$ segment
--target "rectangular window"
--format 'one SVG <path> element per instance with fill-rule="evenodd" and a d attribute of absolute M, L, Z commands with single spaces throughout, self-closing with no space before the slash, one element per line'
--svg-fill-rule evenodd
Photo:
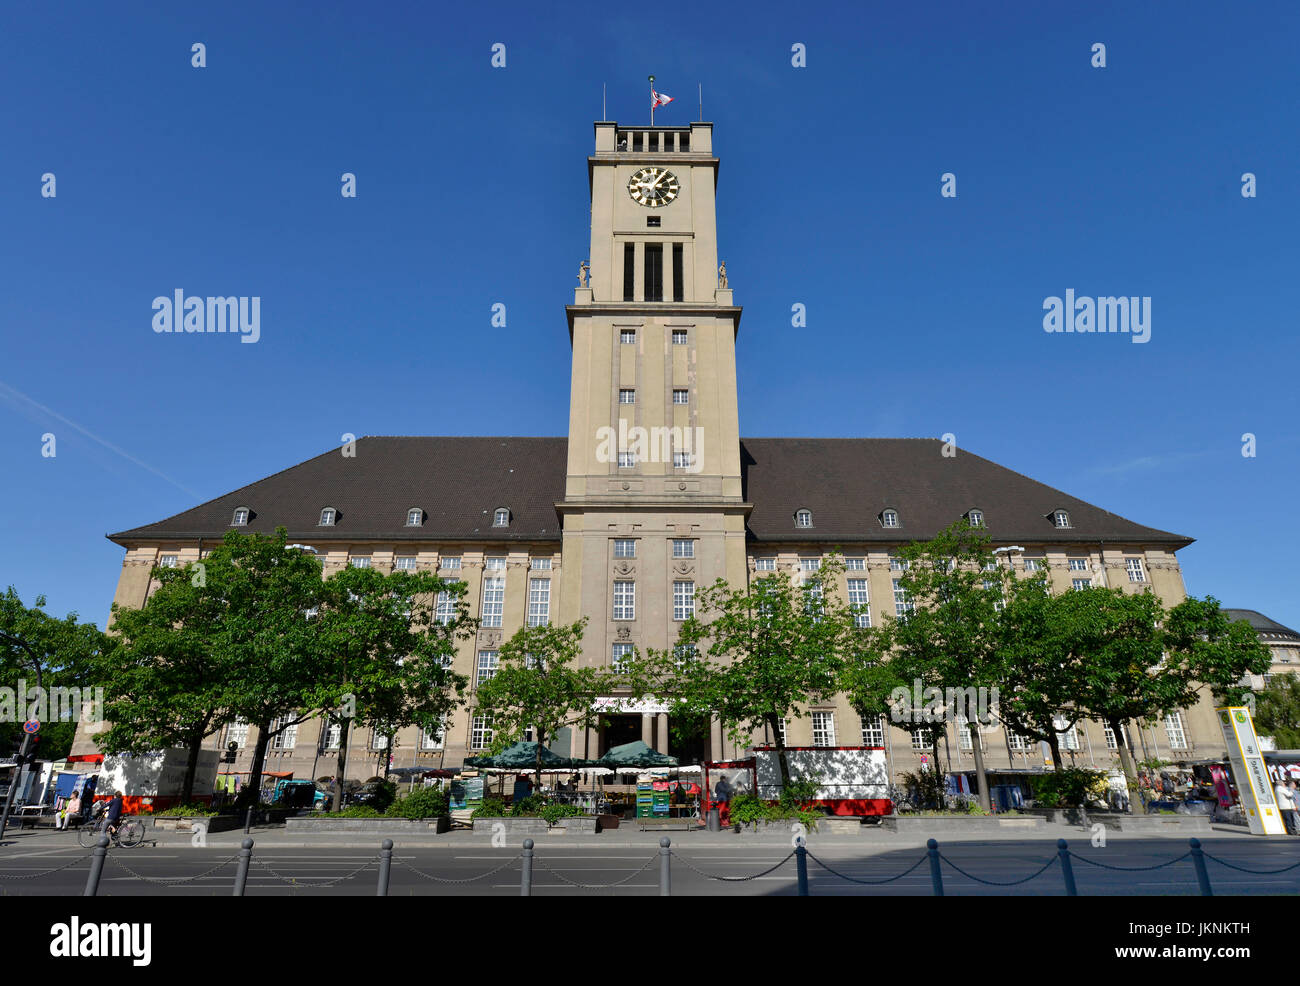
<path fill-rule="evenodd" d="M 687 559 L 694 558 L 694 539 L 673 539 L 673 557 L 678 558 Z"/>
<path fill-rule="evenodd" d="M 873 718 L 869 717 L 862 720 L 861 741 L 863 746 L 881 747 L 885 745 L 885 723 L 883 715 L 878 715 Z"/>
<path fill-rule="evenodd" d="M 672 250 L 673 276 L 673 302 L 680 302 L 684 301 L 684 248 L 682 243 L 674 243 Z"/>
<path fill-rule="evenodd" d="M 847 557 L 845 560 L 846 570 L 851 571 L 862 571 L 866 569 L 864 557 Z"/>
<path fill-rule="evenodd" d="M 678 150 L 681 152 L 689 152 L 690 146 L 690 133 L 681 133 L 678 137 Z"/>
<path fill-rule="evenodd" d="M 836 742 L 833 711 L 815 711 L 811 713 L 812 723 L 812 742 L 813 746 L 826 747 L 836 746 Z"/>
<path fill-rule="evenodd" d="M 174 554 L 159 555 L 158 564 L 159 567 L 168 568 L 173 568 L 177 567 L 178 556 Z"/>
<path fill-rule="evenodd" d="M 441 725 L 437 728 L 432 730 L 422 728 L 420 735 L 420 749 L 423 751 L 435 751 L 443 749 L 445 727 Z"/>
<path fill-rule="evenodd" d="M 932 741 L 931 730 L 928 728 L 921 728 L 911 732 L 911 748 L 916 751 L 927 751 L 933 746 Z"/>
<path fill-rule="evenodd" d="M 387 749 L 389 744 L 389 739 L 388 735 L 372 729 L 371 749 L 379 751 Z"/>
<path fill-rule="evenodd" d="M 635 539 L 614 539 L 614 558 L 635 558 Z"/>
<path fill-rule="evenodd" d="M 226 737 L 226 745 L 234 741 L 241 750 L 245 745 L 250 726 L 248 722 L 238 718 L 227 726 Z"/>
<path fill-rule="evenodd" d="M 372 567 L 372 561 L 371 556 L 367 555 L 350 556 L 349 563 L 353 568 L 368 569 Z"/>
<path fill-rule="evenodd" d="M 673 581 L 673 620 L 682 621 L 688 619 L 694 615 L 695 608 L 694 603 L 695 585 L 694 581 Z"/>
<path fill-rule="evenodd" d="M 321 738 L 321 750 L 338 750 L 341 744 L 342 726 L 341 722 L 327 721 L 322 731 Z"/>
<path fill-rule="evenodd" d="M 1068 558 L 1068 569 L 1071 571 L 1088 571 L 1088 562 L 1086 558 L 1072 558 Z"/>
<path fill-rule="evenodd" d="M 439 563 L 440 568 L 447 570 L 459 570 L 462 568 L 461 559 L 459 556 L 442 557 Z"/>
<path fill-rule="evenodd" d="M 635 300 L 634 296 L 635 244 L 627 242 L 624 247 L 623 278 L 623 301 L 630 302 Z"/>
<path fill-rule="evenodd" d="M 674 405 L 689 405 L 689 391 L 686 389 L 674 389 L 672 397 Z"/>
<path fill-rule="evenodd" d="M 415 570 L 417 561 L 416 556 L 396 556 L 394 563 L 395 570 Z"/>
<path fill-rule="evenodd" d="M 1118 744 L 1114 730 L 1108 725 L 1103 725 L 1103 730 L 1107 749 L 1114 750 L 1118 750 Z"/>
<path fill-rule="evenodd" d="M 822 559 L 818 557 L 810 558 L 800 558 L 800 572 L 815 572 L 821 569 Z"/>
<path fill-rule="evenodd" d="M 630 451 L 620 451 L 618 454 L 618 468 L 633 468 L 635 465 L 635 454 Z"/>
<path fill-rule="evenodd" d="M 619 580 L 614 582 L 614 592 L 613 619 L 617 621 L 629 621 L 635 619 L 635 582 L 628 580 Z"/>
<path fill-rule="evenodd" d="M 633 345 L 636 341 L 636 331 L 633 329 L 622 329 L 620 332 L 620 344 Z"/>
<path fill-rule="evenodd" d="M 475 716 L 472 720 L 471 729 L 470 748 L 476 750 L 484 749 L 492 743 L 492 716 Z"/>
<path fill-rule="evenodd" d="M 1043 559 L 1039 556 L 1024 556 L 1023 563 L 1025 572 L 1030 573 L 1039 571 L 1043 564 Z"/>
<path fill-rule="evenodd" d="M 1077 590 L 1083 590 L 1091 587 L 1091 579 L 1085 578 L 1072 579 L 1072 589 Z"/>
<path fill-rule="evenodd" d="M 1146 581 L 1141 558 L 1134 557 L 1126 558 L 1126 567 L 1128 578 L 1131 583 L 1142 583 Z"/>
<path fill-rule="evenodd" d="M 646 243 L 644 247 L 644 300 L 648 302 L 663 302 L 663 245 L 656 243 Z"/>
<path fill-rule="evenodd" d="M 502 571 L 506 569 L 506 558 L 503 556 L 490 556 L 485 558 L 484 565 L 485 570 L 492 571 Z"/>
<path fill-rule="evenodd" d="M 755 569 L 758 571 L 775 571 L 775 557 L 760 557 L 755 559 Z"/>
<path fill-rule="evenodd" d="M 503 623 L 504 589 L 504 577 L 486 577 L 483 582 L 483 602 L 481 612 L 481 624 L 485 627 L 501 627 Z"/>
<path fill-rule="evenodd" d="M 1028 750 L 1030 746 L 1030 741 L 1025 737 L 1008 728 L 1006 730 L 1007 743 L 1012 752 L 1023 752 Z"/>
<path fill-rule="evenodd" d="M 895 556 L 890 556 L 890 567 L 892 571 L 907 571 L 910 563 L 906 559 L 901 559 Z"/>
<path fill-rule="evenodd" d="M 967 719 L 964 715 L 958 714 L 956 717 L 955 727 L 960 751 L 973 751 L 973 745 L 969 728 L 969 723 Z M 984 746 L 981 742 L 981 750 Z"/>
<path fill-rule="evenodd" d="M 896 617 L 901 618 L 905 617 L 913 608 L 913 604 L 909 599 L 906 590 L 903 588 L 899 579 L 892 580 L 894 601 L 896 613 Z"/>
<path fill-rule="evenodd" d="M 618 403 L 624 405 L 635 404 L 635 389 L 621 388 L 618 395 Z"/>
<path fill-rule="evenodd" d="M 269 732 L 273 734 L 270 743 L 271 750 L 291 750 L 295 749 L 298 724 L 291 721 L 298 717 L 295 713 L 274 718 L 271 723 Z"/>
<path fill-rule="evenodd" d="M 440 592 L 436 598 L 435 621 L 444 626 L 448 625 L 455 619 L 457 610 L 456 599 L 450 592 Z"/>
<path fill-rule="evenodd" d="M 1077 724 L 1071 726 L 1065 731 L 1057 733 L 1058 741 L 1061 750 L 1066 751 L 1079 751 L 1079 740 Z"/>
<path fill-rule="evenodd" d="M 787 743 L 787 720 L 783 718 L 778 721 L 778 732 L 780 737 L 780 741 L 783 746 Z"/>
<path fill-rule="evenodd" d="M 633 645 L 629 643 L 617 643 L 612 645 L 611 662 L 611 668 L 616 672 L 622 672 L 626 670 L 628 662 L 633 658 Z"/>
<path fill-rule="evenodd" d="M 1186 739 L 1183 718 L 1181 712 L 1175 712 L 1165 716 L 1165 727 L 1171 749 L 1183 750 L 1187 749 Z"/>
<path fill-rule="evenodd" d="M 870 627 L 868 580 L 864 579 L 848 579 L 847 583 L 848 591 L 848 601 L 854 613 L 855 626 L 862 628 Z"/>
<path fill-rule="evenodd" d="M 544 558 L 533 558 L 530 562 L 530 566 L 531 570 L 548 571 L 552 570 L 552 558 L 548 557 Z"/>
<path fill-rule="evenodd" d="M 499 651 L 479 651 L 477 656 L 476 679 L 476 684 L 481 684 L 495 676 L 499 665 Z"/>
<path fill-rule="evenodd" d="M 683 329 L 674 329 L 672 332 L 672 344 L 677 345 L 687 345 L 687 330 Z"/>
<path fill-rule="evenodd" d="M 690 468 L 691 464 L 691 452 L 674 452 L 674 468 Z"/>
<path fill-rule="evenodd" d="M 549 622 L 549 611 L 550 579 L 539 578 L 529 580 L 528 626 L 533 627 L 546 626 Z"/>

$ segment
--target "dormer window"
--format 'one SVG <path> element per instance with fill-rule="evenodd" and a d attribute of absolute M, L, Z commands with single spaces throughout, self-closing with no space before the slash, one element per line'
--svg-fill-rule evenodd
<path fill-rule="evenodd" d="M 892 529 L 900 527 L 899 515 L 897 511 L 891 508 L 886 508 L 880 515 L 880 520 L 883 527 Z"/>
<path fill-rule="evenodd" d="M 1054 526 L 1059 529 L 1064 529 L 1072 527 L 1068 512 L 1064 510 L 1057 510 L 1052 513 L 1052 518 Z"/>
<path fill-rule="evenodd" d="M 510 520 L 510 512 L 508 508 L 500 507 L 494 511 L 493 527 L 505 527 L 509 526 Z"/>
<path fill-rule="evenodd" d="M 983 511 L 978 509 L 972 509 L 967 512 L 966 518 L 970 527 L 975 528 L 983 528 L 985 524 Z"/>
<path fill-rule="evenodd" d="M 337 511 L 331 507 L 327 507 L 322 509 L 319 520 L 318 525 L 323 527 L 334 526 L 337 516 Z"/>
<path fill-rule="evenodd" d="M 230 526 L 243 526 L 247 525 L 250 515 L 250 510 L 246 507 L 237 507 L 234 512 Z"/>
<path fill-rule="evenodd" d="M 406 520 L 406 526 L 411 527 L 417 527 L 422 524 L 424 517 L 424 511 L 420 508 L 410 508 L 407 513 Z"/>
<path fill-rule="evenodd" d="M 807 509 L 801 509 L 796 512 L 795 519 L 795 526 L 798 528 L 813 528 L 812 512 Z"/>

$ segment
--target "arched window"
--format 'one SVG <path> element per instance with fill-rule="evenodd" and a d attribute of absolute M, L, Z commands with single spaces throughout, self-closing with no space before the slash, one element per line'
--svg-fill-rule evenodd
<path fill-rule="evenodd" d="M 887 508 L 881 512 L 880 519 L 883 527 L 888 528 L 898 528 L 900 525 L 899 515 L 897 511 L 891 508 Z"/>
<path fill-rule="evenodd" d="M 424 517 L 424 513 L 422 509 L 417 507 L 413 507 L 408 510 L 406 520 L 406 526 L 410 526 L 414 527 L 422 524 Z"/>
<path fill-rule="evenodd" d="M 236 508 L 234 511 L 231 523 L 232 526 L 245 526 L 248 522 L 250 516 L 250 512 L 249 508 L 241 506 Z"/>
<path fill-rule="evenodd" d="M 510 521 L 510 509 L 503 507 L 498 507 L 494 512 L 493 527 L 505 527 L 509 525 Z"/>
<path fill-rule="evenodd" d="M 974 509 L 969 510 L 966 516 L 969 524 L 972 528 L 983 528 L 985 524 L 983 511 L 978 509 Z"/>
<path fill-rule="evenodd" d="M 337 515 L 335 508 L 330 507 L 326 507 L 321 510 L 318 526 L 334 526 Z"/>
<path fill-rule="evenodd" d="M 795 519 L 795 526 L 798 528 L 811 528 L 813 525 L 812 512 L 807 509 L 800 509 L 796 512 Z"/>
<path fill-rule="evenodd" d="M 1072 526 L 1068 512 L 1062 509 L 1058 509 L 1053 512 L 1052 517 L 1053 523 L 1056 528 L 1069 528 Z"/>

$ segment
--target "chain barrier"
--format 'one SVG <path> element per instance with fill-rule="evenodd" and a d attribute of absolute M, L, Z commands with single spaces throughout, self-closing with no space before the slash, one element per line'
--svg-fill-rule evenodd
<path fill-rule="evenodd" d="M 628 876 L 615 882 L 603 884 L 585 884 L 571 880 L 548 866 L 544 860 L 535 858 L 533 863 L 551 875 L 572 886 L 584 889 L 606 889 L 623 885 L 638 876 L 661 858 L 657 855 L 652 857 L 642 866 Z"/>
<path fill-rule="evenodd" d="M 208 876 L 227 866 L 238 859 L 238 855 L 230 857 L 206 871 L 193 876 L 181 878 L 155 878 L 144 875 L 137 872 L 118 860 L 114 854 L 108 853 L 106 857 L 107 861 L 128 873 L 135 878 L 151 884 L 166 886 L 177 886 L 193 882 Z"/>
<path fill-rule="evenodd" d="M 967 872 L 943 854 L 939 853 L 940 859 L 960 874 L 980 884 L 991 886 L 1014 886 L 1026 883 L 1039 876 L 1058 861 L 1056 857 L 1051 858 L 1045 864 L 1032 874 L 1024 878 L 1012 881 L 995 881 L 985 880 Z"/>
<path fill-rule="evenodd" d="M 1191 856 L 1190 852 L 1171 860 L 1150 866 L 1127 867 L 1101 863 L 1079 855 L 1070 849 L 1069 855 L 1073 858 L 1091 865 L 1110 870 L 1128 872 L 1147 872 L 1170 866 L 1187 859 Z"/>
<path fill-rule="evenodd" d="M 354 878 L 369 867 L 379 862 L 379 857 L 375 856 L 348 873 L 333 879 L 322 881 L 307 882 L 300 878 L 292 877 L 286 877 L 255 856 L 250 860 L 269 872 L 272 876 L 289 885 L 311 889 L 332 887 Z"/>
<path fill-rule="evenodd" d="M 0 874 L 0 881 L 23 881 L 48 876 L 66 869 L 74 865 L 88 861 L 91 857 L 91 852 L 83 856 L 74 857 L 68 862 L 60 866 L 47 870 L 29 874 L 15 875 Z"/>
<path fill-rule="evenodd" d="M 1282 869 L 1274 870 L 1254 870 L 1231 863 L 1213 856 L 1210 853 L 1202 851 L 1204 858 L 1211 860 L 1230 869 L 1254 875 L 1275 875 L 1287 872 L 1300 866 L 1300 861 Z"/>
<path fill-rule="evenodd" d="M 521 858 L 523 854 L 518 854 L 503 864 L 482 874 L 468 878 L 446 878 L 427 873 L 419 869 L 407 862 L 396 857 L 393 858 L 393 863 L 402 866 L 427 880 L 446 884 L 467 885 L 492 876 L 511 866 Z"/>
<path fill-rule="evenodd" d="M 710 874 L 693 865 L 686 857 L 681 856 L 673 850 L 670 854 L 673 859 L 679 860 L 689 869 L 699 875 L 709 879 L 724 882 L 748 882 L 770 873 L 781 867 L 796 854 L 792 851 L 778 863 L 766 870 L 750 876 L 736 877 Z"/>
<path fill-rule="evenodd" d="M 841 879 L 855 884 L 872 885 L 880 885 L 894 882 L 908 875 L 927 860 L 928 856 L 922 856 L 910 868 L 895 876 L 881 880 L 853 878 L 840 873 L 815 856 L 812 852 L 808 851 L 807 856 L 828 872 Z"/>

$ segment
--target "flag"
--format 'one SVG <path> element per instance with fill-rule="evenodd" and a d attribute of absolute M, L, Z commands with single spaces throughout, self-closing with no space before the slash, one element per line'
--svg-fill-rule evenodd
<path fill-rule="evenodd" d="M 673 101 L 673 97 L 663 94 L 657 93 L 652 86 L 651 90 L 652 100 L 652 110 Z"/>

